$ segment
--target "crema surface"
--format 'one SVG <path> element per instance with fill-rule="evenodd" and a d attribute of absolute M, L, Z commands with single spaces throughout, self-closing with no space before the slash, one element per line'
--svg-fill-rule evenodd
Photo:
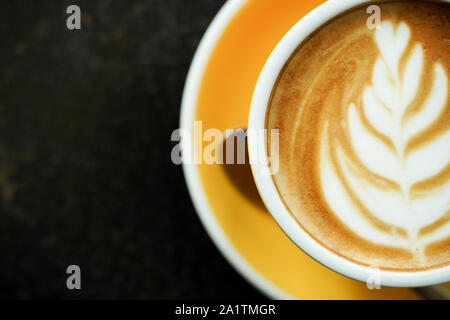
<path fill-rule="evenodd" d="M 348 12 L 322 27 L 299 47 L 284 68 L 274 89 L 267 116 L 267 129 L 279 129 L 280 147 L 280 169 L 273 177 L 282 199 L 301 227 L 327 248 L 355 262 L 387 269 L 415 270 L 433 268 L 449 264 L 450 258 L 450 5 L 446 3 L 400 1 L 378 3 L 381 9 L 381 26 L 377 29 L 370 30 L 366 24 L 368 17 L 365 7 Z"/>

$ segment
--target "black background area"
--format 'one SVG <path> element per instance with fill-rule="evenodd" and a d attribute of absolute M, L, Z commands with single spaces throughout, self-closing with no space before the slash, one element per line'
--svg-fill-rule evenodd
<path fill-rule="evenodd" d="M 95 1 L 2 1 L 0 5 L 0 112 L 0 298 L 173 298 L 260 298 L 260 294 L 235 272 L 215 248 L 201 225 L 188 196 L 181 168 L 172 164 L 169 153 L 174 144 L 170 139 L 171 132 L 178 127 L 181 95 L 189 65 L 201 37 L 224 1 L 203 0 Z M 82 291 L 69 291 L 66 287 L 66 267 L 73 263 L 82 268 Z M 79 4 L 82 14 L 82 30 L 70 32 L 66 27 L 66 7 L 71 4 Z"/>

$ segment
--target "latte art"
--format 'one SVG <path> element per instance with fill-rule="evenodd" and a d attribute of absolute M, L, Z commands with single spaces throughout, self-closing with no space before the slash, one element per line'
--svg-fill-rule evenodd
<path fill-rule="evenodd" d="M 372 73 L 372 85 L 365 88 L 358 105 L 353 103 L 349 105 L 342 134 L 330 134 L 328 120 L 325 124 L 321 139 L 320 162 L 320 176 L 322 191 L 329 206 L 344 223 L 354 232 L 365 239 L 382 244 L 405 248 L 415 255 L 419 263 L 424 263 L 424 249 L 427 244 L 444 239 L 450 235 L 450 181 L 442 178 L 448 170 L 450 159 L 450 128 L 428 138 L 419 146 L 408 148 L 408 142 L 414 137 L 427 130 L 432 130 L 443 114 L 448 100 L 448 80 L 446 72 L 440 63 L 435 63 L 429 72 L 434 75 L 430 91 L 425 94 L 420 86 L 423 71 L 423 46 L 415 44 L 409 56 L 403 57 L 410 38 L 410 28 L 401 22 L 395 30 L 392 22 L 384 22 L 374 36 L 381 55 L 375 63 Z M 418 95 L 423 101 L 417 112 L 408 119 L 405 113 Z M 406 58 L 402 75 L 400 71 L 400 60 Z"/>
<path fill-rule="evenodd" d="M 302 227 L 326 247 L 353 261 L 390 269 L 423 269 L 445 265 L 450 262 L 450 47 L 450 9 L 448 4 L 425 2 L 400 1 L 379 4 L 384 15 L 380 29 L 368 30 L 362 23 L 365 16 L 363 8 L 344 15 L 323 27 L 299 47 L 282 73 L 274 90 L 267 118 L 268 129 L 280 129 L 280 170 L 273 178 L 286 205 Z"/>

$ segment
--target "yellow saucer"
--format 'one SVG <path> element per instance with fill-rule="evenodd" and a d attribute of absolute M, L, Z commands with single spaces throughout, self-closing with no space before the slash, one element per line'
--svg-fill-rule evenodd
<path fill-rule="evenodd" d="M 417 299 L 421 297 L 412 289 L 382 287 L 380 290 L 369 290 L 365 284 L 342 276 L 330 270 L 313 260 L 292 243 L 281 230 L 264 207 L 254 195 L 254 189 L 245 168 L 236 174 L 220 165 L 199 164 L 189 168 L 185 167 L 186 178 L 196 207 L 203 222 L 211 237 L 231 263 L 251 282 L 272 298 L 325 299 Z M 205 36 L 208 42 L 217 34 L 213 48 L 197 54 L 193 64 L 203 64 L 203 69 L 197 65 L 197 69 L 201 69 L 202 74 L 197 85 L 187 85 L 183 102 L 182 120 L 202 120 L 202 129 L 215 128 L 223 131 L 228 128 L 246 128 L 250 104 L 253 90 L 260 72 L 271 51 L 282 37 L 298 20 L 323 1 L 319 0 L 230 0 L 224 7 L 215 20 Z M 185 106 L 195 99 L 195 109 L 191 118 L 186 114 L 191 111 Z M 195 77 L 191 74 L 187 81 L 195 82 Z M 201 196 L 205 197 L 207 203 L 202 203 Z M 195 178 L 200 183 L 193 187 Z M 208 61 L 199 62 L 202 57 Z M 194 190 L 199 186 L 201 190 Z"/>

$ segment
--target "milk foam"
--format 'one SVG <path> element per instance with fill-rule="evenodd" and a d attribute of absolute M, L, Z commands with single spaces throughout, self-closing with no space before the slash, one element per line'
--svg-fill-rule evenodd
<path fill-rule="evenodd" d="M 424 248 L 429 243 L 446 239 L 450 234 L 450 222 L 445 220 L 450 213 L 450 184 L 448 180 L 434 185 L 425 194 L 417 195 L 413 192 L 415 185 L 443 174 L 450 164 L 450 129 L 442 131 L 411 150 L 409 146 L 414 138 L 433 127 L 442 115 L 446 107 L 448 99 L 448 76 L 443 66 L 437 61 L 431 70 L 424 70 L 424 49 L 421 43 L 411 43 L 411 30 L 407 23 L 401 22 L 396 25 L 389 21 L 384 21 L 373 37 L 380 54 L 372 68 L 372 83 L 361 92 L 361 107 L 352 102 L 348 107 L 343 129 L 347 131 L 347 138 L 352 151 L 356 156 L 356 162 L 340 144 L 330 143 L 328 125 L 324 126 L 321 137 L 320 158 L 320 177 L 323 194 L 330 208 L 354 233 L 373 243 L 406 249 L 414 253 L 419 261 L 423 260 Z M 406 230 L 406 237 L 394 232 L 390 233 L 384 232 L 373 223 L 373 218 L 390 226 Z M 405 117 L 413 101 L 420 95 L 426 95 L 423 105 L 410 117 Z M 423 92 L 422 74 L 431 72 L 435 76 L 429 92 Z M 446 221 L 424 235 L 420 234 L 421 229 L 443 219 Z M 370 172 L 380 180 L 386 181 L 389 186 L 381 185 L 361 172 L 361 168 Z M 356 195 L 358 201 L 357 205 L 351 195 Z"/>
<path fill-rule="evenodd" d="M 299 46 L 281 73 L 272 93 L 267 118 L 267 129 L 279 129 L 279 172 L 273 175 L 274 182 L 288 210 L 302 228 L 325 247 L 353 261 L 395 270 L 413 270 L 434 268 L 450 264 L 450 49 L 447 40 L 450 30 L 450 4 L 424 1 L 379 2 L 382 13 L 381 29 L 371 30 L 362 22 L 368 17 L 364 7 L 357 8 L 324 25 Z"/>

